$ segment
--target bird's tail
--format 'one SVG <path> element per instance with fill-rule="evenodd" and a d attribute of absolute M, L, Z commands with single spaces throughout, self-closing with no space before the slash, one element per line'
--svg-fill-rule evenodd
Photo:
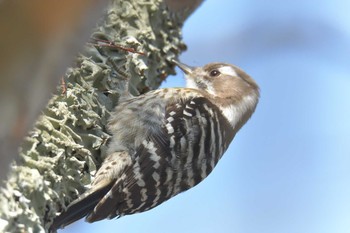
<path fill-rule="evenodd" d="M 91 190 L 88 191 L 79 198 L 71 203 L 66 210 L 61 213 L 60 215 L 55 218 L 52 224 L 49 229 L 49 232 L 55 232 L 57 229 L 62 228 L 86 216 L 93 211 L 95 207 L 98 203 L 112 187 L 113 183 L 112 182 L 108 184 L 97 189 Z"/>

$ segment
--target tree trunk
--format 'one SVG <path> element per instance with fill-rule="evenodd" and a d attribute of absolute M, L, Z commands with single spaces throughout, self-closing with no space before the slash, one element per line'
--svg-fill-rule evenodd
<path fill-rule="evenodd" d="M 138 95 L 152 89 L 156 89 L 167 76 L 174 73 L 174 68 L 170 61 L 178 56 L 186 47 L 181 39 L 181 28 L 184 21 L 191 12 L 200 4 L 202 0 L 152 0 L 148 1 L 140 0 L 127 1 L 119 0 L 111 0 L 104 18 L 98 22 L 98 26 L 91 35 L 91 39 L 76 60 L 76 66 L 68 69 L 56 94 L 52 97 L 21 146 L 19 154 L 19 159 L 11 164 L 10 171 L 1 191 L 0 202 L 0 232 L 45 232 L 56 215 L 80 194 L 84 191 L 91 181 L 105 154 L 106 144 L 110 136 L 106 130 L 106 124 L 112 109 L 117 105 L 119 96 L 128 88 L 132 94 Z M 129 86 L 125 87 L 127 78 L 130 78 Z"/>

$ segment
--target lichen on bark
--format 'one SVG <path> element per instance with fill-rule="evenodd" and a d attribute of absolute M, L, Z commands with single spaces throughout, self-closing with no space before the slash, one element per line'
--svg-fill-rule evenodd
<path fill-rule="evenodd" d="M 63 209 L 82 192 L 90 183 L 103 157 L 110 136 L 106 129 L 106 125 L 111 111 L 118 101 L 119 96 L 125 89 L 125 76 L 130 77 L 129 89 L 132 94 L 137 95 L 149 90 L 157 88 L 163 79 L 169 74 L 175 73 L 169 61 L 177 56 L 186 48 L 181 39 L 181 21 L 172 17 L 167 8 L 162 1 L 158 0 L 147 1 L 143 0 L 125 1 L 121 0 L 113 0 L 107 8 L 105 17 L 101 20 L 93 33 L 91 42 L 87 43 L 85 50 L 78 57 L 74 68 L 69 68 L 66 74 L 63 78 L 64 82 L 58 88 L 57 93 L 51 99 L 25 140 L 20 150 L 20 160 L 12 163 L 10 173 L 1 190 L 0 203 L 0 232 L 45 232 L 56 214 Z M 141 52 L 142 54 L 126 51 L 103 41 L 108 41 Z"/>

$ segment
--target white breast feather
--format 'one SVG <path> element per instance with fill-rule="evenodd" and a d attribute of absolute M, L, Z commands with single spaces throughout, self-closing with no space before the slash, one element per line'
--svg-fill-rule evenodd
<path fill-rule="evenodd" d="M 186 78 L 186 87 L 189 88 L 198 89 L 197 85 L 193 79 L 191 78 Z"/>

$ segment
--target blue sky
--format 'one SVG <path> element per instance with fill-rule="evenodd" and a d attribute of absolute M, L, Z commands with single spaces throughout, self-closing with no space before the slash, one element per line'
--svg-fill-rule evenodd
<path fill-rule="evenodd" d="M 232 233 L 350 233 L 350 48 L 350 1 L 330 1 L 272 0 L 268 1 L 246 0 L 207 0 L 185 23 L 183 34 L 188 50 L 181 57 L 182 62 L 196 66 L 215 61 L 222 61 L 238 65 L 254 78 L 261 87 L 261 100 L 253 117 L 241 130 L 222 159 L 209 177 L 193 189 L 179 195 L 151 211 L 114 220 L 107 220 L 92 224 L 81 221 L 66 228 L 63 232 L 111 232 L 136 233 L 140 232 L 165 233 L 209 232 Z M 168 78 L 163 87 L 184 86 L 183 76 L 179 70 L 179 75 Z"/>

